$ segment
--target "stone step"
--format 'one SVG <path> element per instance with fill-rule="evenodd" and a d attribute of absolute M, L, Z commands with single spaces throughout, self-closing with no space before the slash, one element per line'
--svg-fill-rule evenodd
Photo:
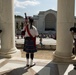
<path fill-rule="evenodd" d="M 37 49 L 40 49 L 44 50 L 42 49 L 49 50 L 56 50 L 56 45 L 42 45 L 42 46 L 39 44 L 37 44 Z M 16 44 L 16 47 L 19 48 L 23 48 L 24 46 L 24 44 Z"/>

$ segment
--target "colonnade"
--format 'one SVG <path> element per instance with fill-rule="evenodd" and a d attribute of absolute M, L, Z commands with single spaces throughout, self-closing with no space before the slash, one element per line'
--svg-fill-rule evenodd
<path fill-rule="evenodd" d="M 72 52 L 73 44 L 73 40 L 70 30 L 70 28 L 74 26 L 74 10 L 75 0 L 58 0 L 58 4 L 57 17 L 57 41 L 56 50 L 54 54 L 55 61 L 57 61 L 61 62 L 71 60 L 73 57 Z"/>
<path fill-rule="evenodd" d="M 54 58 L 58 61 L 62 61 L 60 60 L 61 58 L 64 62 L 65 59 L 71 59 L 72 57 L 72 47 L 73 45 L 72 36 L 69 30 L 70 30 L 70 26 L 71 28 L 74 24 L 74 6 L 75 0 L 58 0 L 58 5 L 57 9 L 58 7 L 57 14 L 57 39 L 56 50 L 54 54 Z M 14 5 L 13 7 L 14 3 L 13 0 L 6 0 L 8 1 L 4 0 L 0 0 L 0 28 L 2 29 L 1 38 L 1 43 L 0 56 L 5 57 L 10 57 L 15 54 L 16 55 L 17 55 L 17 51 L 18 51 L 16 47 L 15 46 L 15 27 L 14 23 L 15 25 L 14 20 Z"/>
<path fill-rule="evenodd" d="M 14 20 L 14 0 L 0 0 L 0 28 L 2 31 L 1 35 L 0 33 L 1 37 L 1 43 L 0 56 L 3 57 L 8 57 L 17 56 L 19 52 L 20 53 L 19 49 L 18 51 L 17 48 L 15 46 L 15 27 L 14 23 L 15 25 Z"/>

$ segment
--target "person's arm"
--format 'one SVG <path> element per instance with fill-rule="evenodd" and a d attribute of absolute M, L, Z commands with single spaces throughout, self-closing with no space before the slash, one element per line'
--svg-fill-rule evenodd
<path fill-rule="evenodd" d="M 2 30 L 0 30 L 0 32 L 1 34 Z"/>
<path fill-rule="evenodd" d="M 26 27 L 25 25 L 21 31 L 21 35 L 24 36 L 26 31 Z"/>
<path fill-rule="evenodd" d="M 71 31 L 71 34 L 74 40 L 74 33 L 75 32 Z"/>
<path fill-rule="evenodd" d="M 73 38 L 74 40 L 74 32 L 71 32 Z"/>
<path fill-rule="evenodd" d="M 71 34 L 74 40 L 74 27 L 71 27 L 70 30 Z"/>
<path fill-rule="evenodd" d="M 39 35 L 37 29 L 36 30 L 36 37 L 40 36 Z"/>

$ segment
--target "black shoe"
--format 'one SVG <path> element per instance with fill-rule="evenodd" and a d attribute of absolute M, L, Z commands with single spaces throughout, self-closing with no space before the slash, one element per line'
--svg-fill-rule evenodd
<path fill-rule="evenodd" d="M 74 67 L 74 70 L 76 70 L 76 67 Z"/>
<path fill-rule="evenodd" d="M 26 67 L 29 67 L 29 65 L 26 65 Z"/>

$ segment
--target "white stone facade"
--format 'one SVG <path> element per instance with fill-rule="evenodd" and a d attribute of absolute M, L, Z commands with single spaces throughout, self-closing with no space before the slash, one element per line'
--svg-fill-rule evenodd
<path fill-rule="evenodd" d="M 50 34 L 54 31 L 56 31 L 57 21 L 57 11 L 50 9 L 46 11 L 40 11 L 38 15 L 34 15 L 33 17 L 35 22 L 34 24 L 37 28 L 39 33 L 46 33 Z M 15 18 L 15 29 L 17 34 L 17 26 L 16 28 L 18 22 L 18 26 L 21 32 L 21 25 L 23 24 L 24 26 L 24 18 Z M 76 17 L 74 20 L 74 24 L 76 24 Z"/>
<path fill-rule="evenodd" d="M 56 15 L 57 15 L 57 12 L 53 10 L 50 9 L 50 10 L 47 10 L 47 11 L 40 11 L 38 15 L 35 15 L 33 16 L 34 20 L 35 21 L 34 24 L 37 27 L 39 33 L 51 33 L 51 30 L 54 30 L 55 31 L 56 30 Z M 17 27 L 16 27 L 18 22 L 18 27 L 21 29 L 21 27 L 20 27 L 22 23 L 24 23 L 24 18 L 15 18 L 15 28 L 16 28 L 16 32 L 17 32 Z M 50 29 L 48 29 L 49 27 Z M 48 29 L 48 30 L 47 29 Z"/>
<path fill-rule="evenodd" d="M 51 10 L 44 11 L 40 11 L 38 15 L 35 15 L 33 16 L 35 20 L 35 25 L 37 28 L 40 34 L 41 33 L 51 33 L 52 30 L 54 30 L 55 32 L 56 28 L 56 18 L 57 12 L 53 10 L 49 9 Z"/>

